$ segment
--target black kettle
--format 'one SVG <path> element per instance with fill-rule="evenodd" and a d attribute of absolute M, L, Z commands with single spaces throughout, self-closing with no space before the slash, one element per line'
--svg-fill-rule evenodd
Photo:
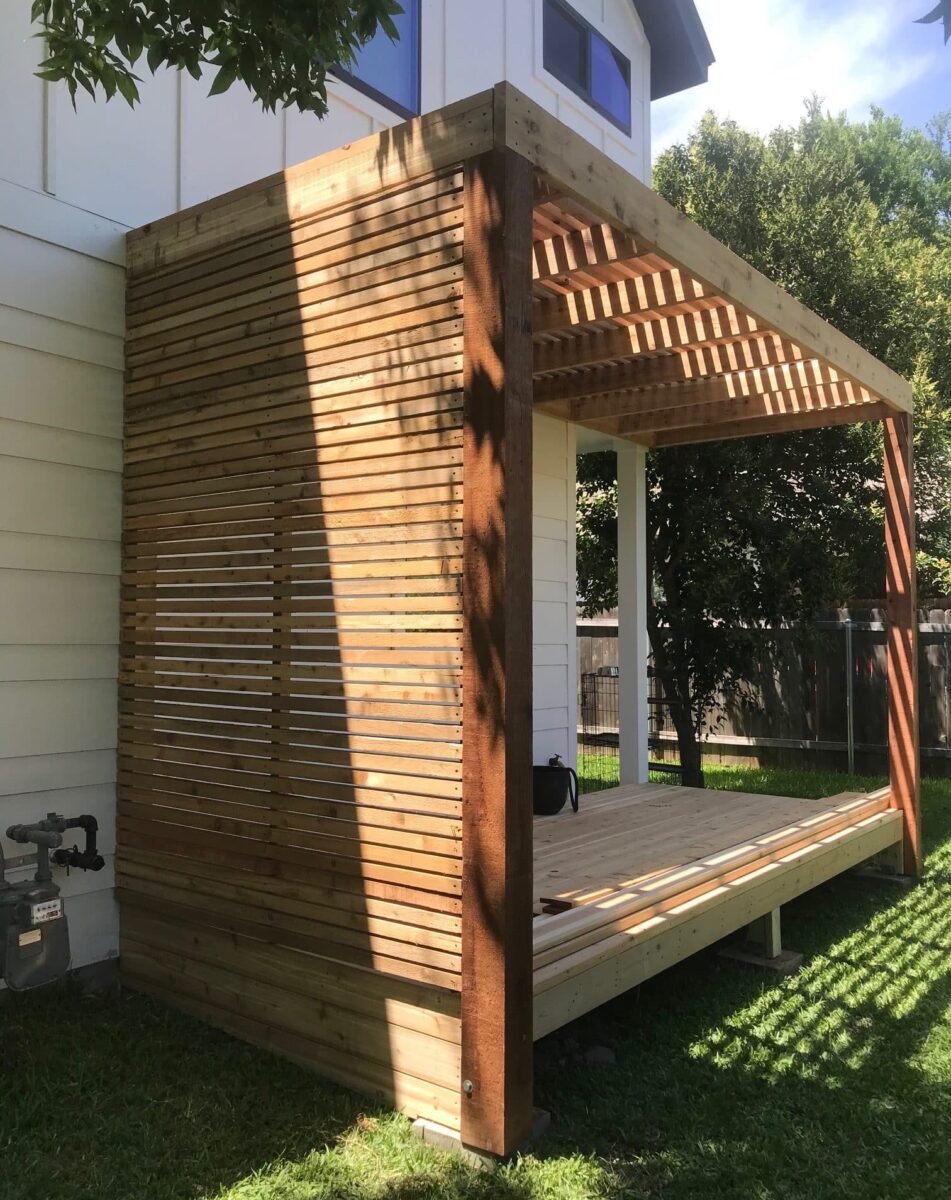
<path fill-rule="evenodd" d="M 577 774 L 573 769 L 564 765 L 559 755 L 554 755 L 545 766 L 533 766 L 533 814 L 538 815 L 555 815 L 563 809 L 566 800 L 570 798 L 572 808 L 576 813 L 579 807 Z"/>

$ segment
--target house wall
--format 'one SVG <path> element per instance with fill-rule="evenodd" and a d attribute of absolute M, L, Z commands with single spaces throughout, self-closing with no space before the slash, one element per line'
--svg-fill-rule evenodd
<path fill-rule="evenodd" d="M 577 748 L 575 613 L 575 534 L 576 426 L 537 413 L 534 418 L 533 525 L 533 583 L 534 705 L 533 762 L 544 765 L 555 753 L 567 764 L 575 767 Z"/>
<path fill-rule="evenodd" d="M 123 103 L 95 104 L 81 94 L 74 112 L 64 90 L 33 76 L 38 49 L 25 3 L 0 8 L 0 111 L 17 115 L 0 123 L 0 683 L 0 827 L 55 810 L 92 812 L 100 821 L 107 868 L 96 876 L 75 872 L 63 881 L 71 922 L 75 966 L 116 953 L 118 932 L 112 892 L 119 567 L 124 233 L 134 227 L 397 122 L 393 113 L 344 84 L 331 82 L 331 113 L 324 122 L 293 112 L 264 116 L 240 89 L 209 100 L 205 85 L 168 72 L 144 82 L 142 103 L 133 113 Z M 544 71 L 541 65 L 541 0 L 516 4 L 493 0 L 474 5 L 448 0 L 423 0 L 422 107 L 430 110 L 507 78 L 643 179 L 649 168 L 649 50 L 628 0 L 577 0 L 577 9 L 631 57 L 634 69 L 633 136 L 628 139 Z M 547 684 L 573 661 L 574 615 L 566 600 L 563 663 L 555 627 L 559 580 L 539 577 L 537 583 L 538 670 Z M 571 721 L 540 687 L 535 758 L 571 751 Z M 566 485 L 571 469 L 554 435 L 543 435 L 558 463 L 540 464 L 535 496 L 554 496 L 563 467 Z M 561 519 L 546 509 L 537 515 L 550 533 Z M 540 542 L 548 563 L 558 557 L 547 535 Z M 570 546 L 565 542 L 565 589 L 570 590 Z"/>

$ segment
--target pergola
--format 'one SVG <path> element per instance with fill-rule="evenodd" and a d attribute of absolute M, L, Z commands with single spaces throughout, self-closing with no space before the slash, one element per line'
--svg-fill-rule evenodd
<path fill-rule="evenodd" d="M 920 870 L 911 400 L 909 384 L 778 288 L 509 84 L 496 88 L 130 234 L 118 862 L 125 978 L 217 1023 L 458 1131 L 466 1144 L 500 1155 L 514 1150 L 532 1127 L 532 1039 L 847 867 L 902 844 L 905 871 Z M 703 853 L 695 847 L 696 794 L 668 799 L 629 789 L 535 839 L 532 811 L 532 408 L 642 446 L 665 446 L 875 419 L 883 424 L 887 567 L 890 786 L 879 793 L 807 802 L 734 797 L 733 811 L 709 809 Z M 633 861 L 659 804 L 664 810 L 663 861 Z M 589 877 L 603 867 L 603 845 L 622 855 L 596 887 Z M 567 887 L 564 864 L 585 874 Z"/>

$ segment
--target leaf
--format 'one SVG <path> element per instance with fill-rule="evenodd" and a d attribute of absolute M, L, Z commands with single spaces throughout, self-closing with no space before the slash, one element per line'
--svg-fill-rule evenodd
<path fill-rule="evenodd" d="M 99 80 L 105 92 L 107 101 L 112 98 L 116 91 L 118 82 L 116 69 L 104 64 L 99 73 Z"/>
<path fill-rule="evenodd" d="M 236 65 L 224 65 L 217 73 L 209 91 L 208 95 L 212 96 L 221 94 L 228 90 L 235 81 L 237 74 L 237 69 Z"/>
<path fill-rule="evenodd" d="M 74 78 L 89 94 L 95 100 L 95 89 L 93 84 L 85 72 L 78 67 L 74 68 Z"/>
<path fill-rule="evenodd" d="M 116 83 L 119 92 L 129 105 L 130 107 L 134 107 L 135 103 L 140 101 L 140 96 L 133 76 L 129 73 L 119 72 L 116 78 Z"/>
<path fill-rule="evenodd" d="M 157 39 L 150 44 L 147 53 L 147 64 L 151 72 L 154 74 L 159 66 L 165 61 L 166 53 L 165 43 L 161 39 Z"/>

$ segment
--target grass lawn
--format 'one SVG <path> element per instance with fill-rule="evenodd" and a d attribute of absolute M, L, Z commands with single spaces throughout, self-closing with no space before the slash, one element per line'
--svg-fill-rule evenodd
<path fill-rule="evenodd" d="M 89 1000 L 64 990 L 5 997 L 0 1014 L 0 1196 L 5 1200 L 416 1200 L 490 1197 L 505 1200 L 579 1200 L 583 1197 L 744 1198 L 941 1197 L 951 1192 L 951 781 L 929 781 L 924 790 L 929 873 L 921 886 L 909 893 L 847 877 L 833 882 L 785 909 L 784 940 L 808 956 L 800 976 L 780 983 L 705 952 L 540 1043 L 537 1054 L 537 1102 L 553 1112 L 553 1130 L 532 1155 L 487 1177 L 415 1142 L 405 1119 L 135 995 Z M 846 789 L 852 782 L 845 776 L 722 768 L 710 772 L 710 785 L 817 796 Z M 593 1045 L 613 1050 L 615 1064 L 586 1066 L 583 1052 Z"/>

